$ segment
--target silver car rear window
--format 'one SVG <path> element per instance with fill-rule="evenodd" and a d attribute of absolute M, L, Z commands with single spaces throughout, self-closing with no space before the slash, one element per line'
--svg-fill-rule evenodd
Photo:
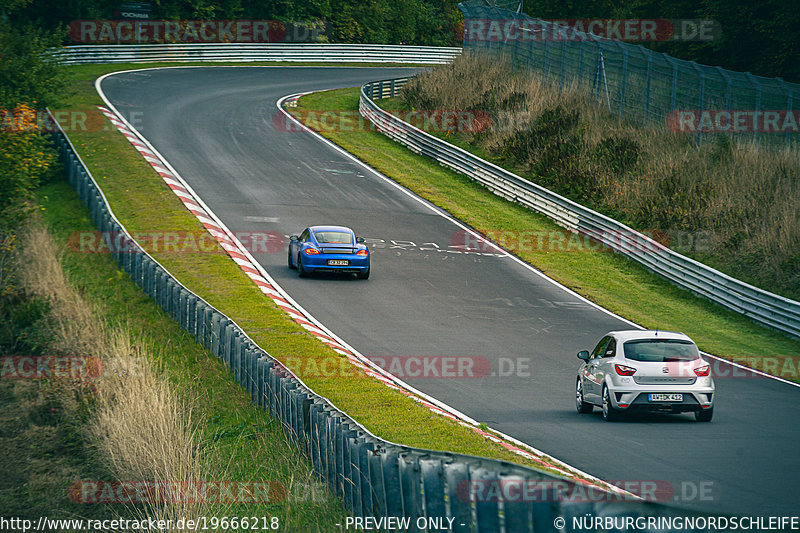
<path fill-rule="evenodd" d="M 630 360 L 646 362 L 672 362 L 691 361 L 699 358 L 699 352 L 695 344 L 689 341 L 674 339 L 643 339 L 627 341 L 623 344 L 625 357 Z"/>

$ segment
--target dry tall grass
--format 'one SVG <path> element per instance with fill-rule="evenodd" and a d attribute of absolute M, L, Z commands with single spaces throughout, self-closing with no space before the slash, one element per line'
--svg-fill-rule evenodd
<path fill-rule="evenodd" d="M 505 161 L 507 165 L 534 181 L 643 230 L 670 236 L 672 247 L 755 284 L 794 298 L 800 298 L 800 153 L 788 149 L 776 150 L 719 137 L 716 142 L 695 147 L 692 138 L 660 127 L 635 126 L 617 118 L 587 94 L 570 86 L 562 91 L 534 73 L 519 71 L 501 58 L 466 53 L 451 64 L 437 67 L 409 82 L 402 94 L 406 104 L 417 109 L 482 110 L 492 116 L 492 128 L 478 133 L 457 133 L 463 140 Z"/>
<path fill-rule="evenodd" d="M 207 478 L 196 444 L 193 421 L 189 410 L 170 390 L 166 377 L 153 366 L 144 347 L 131 345 L 129 333 L 122 331 L 110 331 L 96 315 L 89 304 L 69 285 L 58 259 L 58 250 L 49 232 L 34 222 L 23 231 L 20 257 L 20 283 L 31 293 L 49 300 L 51 307 L 50 319 L 56 335 L 54 346 L 59 352 L 101 358 L 104 369 L 97 382 L 96 406 L 89 427 L 89 436 L 104 460 L 120 481 L 145 481 L 199 483 Z M 176 521 L 180 518 L 192 519 L 207 514 L 204 502 L 156 502 L 137 507 L 132 511 L 143 517 Z"/>
<path fill-rule="evenodd" d="M 112 337 L 102 379 L 99 384 L 99 402 L 91 432 L 98 449 L 121 481 L 152 481 L 164 483 L 178 482 L 199 487 L 208 476 L 202 464 L 196 441 L 193 421 L 189 409 L 179 401 L 171 391 L 165 376 L 154 369 L 144 349 L 139 346 L 132 346 L 127 334 L 115 333 Z M 176 522 L 181 518 L 196 520 L 200 516 L 207 515 L 208 501 L 157 501 L 147 505 L 142 515 Z"/>
<path fill-rule="evenodd" d="M 21 247 L 17 260 L 20 267 L 16 270 L 19 282 L 30 294 L 46 299 L 50 305 L 49 319 L 56 333 L 53 349 L 60 352 L 83 356 L 104 357 L 108 350 L 108 344 L 105 327 L 101 321 L 96 320 L 93 311 L 86 301 L 70 286 L 58 260 L 58 251 L 56 245 L 48 231 L 41 225 L 32 221 L 20 232 Z"/>

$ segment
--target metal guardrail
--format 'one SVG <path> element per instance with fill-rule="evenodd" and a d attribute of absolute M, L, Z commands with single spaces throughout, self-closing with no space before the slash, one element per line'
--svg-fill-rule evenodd
<path fill-rule="evenodd" d="M 460 47 L 431 47 L 396 45 L 352 44 L 287 44 L 265 43 L 205 43 L 199 44 L 183 43 L 178 44 L 120 45 L 76 45 L 54 50 L 53 57 L 64 64 L 99 63 L 183 62 L 195 61 L 238 62 L 273 61 L 298 62 L 328 62 L 441 64 L 451 62 L 462 52 Z"/>
<path fill-rule="evenodd" d="M 800 303 L 750 285 L 675 252 L 627 226 L 574 202 L 418 129 L 381 109 L 373 100 L 395 96 L 409 78 L 398 78 L 367 83 L 362 87 L 359 108 L 362 115 L 375 124 L 378 130 L 417 153 L 434 159 L 444 166 L 463 174 L 480 183 L 496 194 L 547 216 L 565 228 L 586 235 L 635 261 L 679 286 L 744 315 L 759 323 L 800 339 Z"/>
<path fill-rule="evenodd" d="M 556 518 L 564 518 L 566 532 L 573 531 L 572 519 L 584 517 L 626 517 L 639 518 L 702 517 L 702 515 L 655 503 L 623 500 L 595 489 L 594 498 L 584 497 L 591 488 L 560 477 L 512 463 L 466 455 L 408 447 L 380 439 L 314 391 L 260 347 L 236 323 L 186 287 L 137 244 L 115 216 L 105 196 L 63 130 L 58 125 L 53 136 L 67 176 L 100 231 L 113 237 L 112 257 L 132 280 L 184 329 L 222 361 L 251 396 L 252 401 L 276 418 L 290 437 L 296 441 L 312 463 L 315 474 L 340 497 L 351 514 L 361 517 L 392 517 L 409 520 L 408 531 L 439 530 L 428 521 L 453 519 L 451 531 L 462 533 L 551 531 Z M 676 526 L 660 526 L 657 531 L 693 532 L 702 529 L 686 527 L 685 522 L 675 522 Z"/>

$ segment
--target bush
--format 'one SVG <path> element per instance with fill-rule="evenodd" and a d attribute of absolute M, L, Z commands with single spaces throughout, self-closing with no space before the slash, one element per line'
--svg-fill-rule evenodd
<path fill-rule="evenodd" d="M 4 16 L 0 23 L 0 54 L 3 58 L 0 62 L 0 107 L 13 108 L 17 103 L 26 102 L 37 105 L 41 108 L 58 105 L 67 89 L 67 81 L 65 69 L 52 59 L 49 51 L 52 47 L 59 46 L 64 31 L 51 32 L 29 24 L 21 25 L 11 24 Z"/>
<path fill-rule="evenodd" d="M 64 32 L 51 32 L 31 25 L 12 22 L 13 18 L 29 6 L 31 0 L 16 0 L 4 3 L 0 27 L 0 117 L 0 244 L 6 244 L 8 236 L 13 233 L 13 228 L 25 215 L 24 205 L 30 194 L 41 182 L 56 160 L 56 154 L 49 139 L 41 131 L 37 111 L 59 103 L 66 90 L 67 83 L 65 69 L 53 59 L 49 51 L 51 47 L 58 45 Z M 0 293 L 4 288 L 3 267 L 0 263 Z"/>
<path fill-rule="evenodd" d="M 30 297 L 23 293 L 13 293 L 0 297 L 0 349 L 6 354 L 20 353 L 27 354 L 38 354 L 43 352 L 51 338 L 45 319 L 50 309 L 49 303 L 45 300 L 40 298 Z"/>
<path fill-rule="evenodd" d="M 48 170 L 56 162 L 56 154 L 49 139 L 40 133 L 36 110 L 24 103 L 19 103 L 12 110 L 0 109 L 0 213 L 4 213 L 10 208 L 19 204 L 20 200 L 27 198 L 40 183 Z"/>
<path fill-rule="evenodd" d="M 595 148 L 593 152 L 593 156 L 597 161 L 616 173 L 620 173 L 632 169 L 638 161 L 640 148 L 636 141 L 626 137 L 619 137 L 613 136 L 602 139 Z"/>

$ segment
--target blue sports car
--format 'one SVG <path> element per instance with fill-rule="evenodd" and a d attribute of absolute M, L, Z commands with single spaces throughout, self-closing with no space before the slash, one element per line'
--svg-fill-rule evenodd
<path fill-rule="evenodd" d="M 313 226 L 305 229 L 299 236 L 293 234 L 290 238 L 288 253 L 288 266 L 292 269 L 297 269 L 300 277 L 305 277 L 314 272 L 354 273 L 360 279 L 368 279 L 370 274 L 370 253 L 363 238 L 357 237 L 350 228 L 339 226 Z"/>

